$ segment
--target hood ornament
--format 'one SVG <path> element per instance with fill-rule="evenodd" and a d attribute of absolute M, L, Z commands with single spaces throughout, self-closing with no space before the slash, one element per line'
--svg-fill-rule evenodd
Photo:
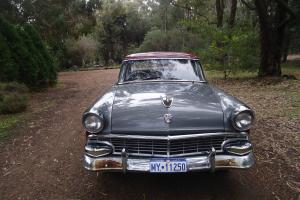
<path fill-rule="evenodd" d="M 170 108 L 173 102 L 173 97 L 164 96 L 163 98 L 162 96 L 162 101 L 163 105 L 167 108 Z"/>
<path fill-rule="evenodd" d="M 164 117 L 165 124 L 166 123 L 168 124 L 172 122 L 173 116 L 170 114 L 165 114 Z"/>

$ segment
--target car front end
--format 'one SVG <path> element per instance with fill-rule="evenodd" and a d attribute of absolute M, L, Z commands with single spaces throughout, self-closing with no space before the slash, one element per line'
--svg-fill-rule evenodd
<path fill-rule="evenodd" d="M 213 171 L 216 169 L 239 168 L 249 168 L 254 164 L 254 160 L 252 150 L 252 146 L 247 133 L 243 132 L 239 133 L 232 133 L 226 132 L 224 133 L 206 133 L 186 135 L 166 136 L 123 135 L 105 135 L 99 136 L 93 135 L 89 135 L 85 148 L 84 163 L 85 168 L 92 171 L 108 171 L 131 172 L 184 172 L 208 170 Z"/>
<path fill-rule="evenodd" d="M 84 166 L 87 170 L 96 171 L 138 172 L 161 173 L 177 173 L 199 171 L 212 171 L 220 169 L 231 169 L 236 168 L 240 169 L 249 168 L 254 164 L 254 158 L 252 144 L 249 138 L 250 128 L 254 120 L 254 112 L 242 102 L 222 91 L 210 85 L 205 81 L 202 70 L 197 58 L 184 56 L 167 59 L 165 55 L 158 58 L 133 58 L 123 62 L 118 83 L 109 91 L 94 103 L 83 115 L 83 124 L 87 135 L 84 158 Z M 193 78 L 189 73 L 195 73 Z M 190 75 L 194 80 L 188 80 Z M 188 69 L 194 66 L 193 70 Z M 129 74 L 128 80 L 125 78 Z M 169 78 L 170 74 L 174 76 Z"/>

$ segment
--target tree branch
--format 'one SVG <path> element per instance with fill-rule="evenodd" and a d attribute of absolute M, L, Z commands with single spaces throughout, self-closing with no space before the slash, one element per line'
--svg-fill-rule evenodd
<path fill-rule="evenodd" d="M 195 14 L 200 17 L 204 18 L 208 24 L 213 24 L 209 19 L 208 17 L 194 10 L 193 9 L 193 8 L 187 6 L 181 5 L 175 2 L 176 1 L 172 1 L 170 2 L 171 4 L 172 5 L 176 7 L 190 11 L 194 11 L 194 15 Z"/>
<path fill-rule="evenodd" d="M 296 19 L 296 15 L 293 11 L 288 5 L 287 3 L 281 0 L 275 0 L 279 5 L 280 6 L 290 15 L 286 17 L 277 27 L 279 29 L 292 21 Z"/>
<path fill-rule="evenodd" d="M 252 6 L 249 2 L 246 2 L 246 0 L 241 0 L 242 3 L 250 10 L 256 10 L 256 8 L 253 4 Z"/>
<path fill-rule="evenodd" d="M 275 0 L 279 5 L 280 3 L 280 7 L 281 6 L 289 13 L 292 18 L 296 18 L 296 15 L 293 11 L 288 5 L 287 3 L 281 0 Z"/>

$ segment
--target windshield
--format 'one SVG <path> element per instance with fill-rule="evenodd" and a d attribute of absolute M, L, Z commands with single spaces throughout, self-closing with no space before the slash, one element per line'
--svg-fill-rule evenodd
<path fill-rule="evenodd" d="M 195 60 L 181 59 L 153 59 L 151 60 L 133 60 L 124 62 L 122 68 L 120 76 L 120 82 L 140 81 L 153 80 L 173 80 L 196 81 L 205 81 L 202 72 L 199 61 Z"/>

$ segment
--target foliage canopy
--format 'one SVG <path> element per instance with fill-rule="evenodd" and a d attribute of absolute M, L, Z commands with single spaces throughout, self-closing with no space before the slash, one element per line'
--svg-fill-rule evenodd
<path fill-rule="evenodd" d="M 46 87 L 50 84 L 54 84 L 56 81 L 56 70 L 52 59 L 44 44 L 39 35 L 31 25 L 19 26 L 15 26 L 11 24 L 2 17 L 0 17 L 0 49 L 1 53 L 0 70 L 1 70 L 0 81 L 4 82 L 11 81 L 17 81 L 26 84 L 30 88 L 35 90 Z"/>

